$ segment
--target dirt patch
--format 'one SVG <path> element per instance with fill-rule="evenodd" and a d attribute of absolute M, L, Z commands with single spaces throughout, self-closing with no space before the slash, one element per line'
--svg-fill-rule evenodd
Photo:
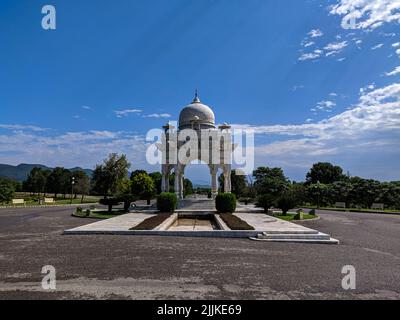
<path fill-rule="evenodd" d="M 250 226 L 248 223 L 236 216 L 232 214 L 224 213 L 225 214 L 220 214 L 221 219 L 223 220 L 228 227 L 232 230 L 255 230 L 254 227 Z"/>
<path fill-rule="evenodd" d="M 157 215 L 146 219 L 136 226 L 129 229 L 130 230 L 152 230 L 158 226 L 171 216 L 171 214 L 163 213 Z"/>

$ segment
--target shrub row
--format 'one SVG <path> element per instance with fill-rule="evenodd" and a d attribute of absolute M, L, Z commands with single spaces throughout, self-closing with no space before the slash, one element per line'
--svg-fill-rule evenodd
<path fill-rule="evenodd" d="M 160 212 L 169 213 L 173 213 L 177 207 L 177 198 L 176 194 L 172 193 L 168 193 L 164 192 L 159 195 L 157 199 L 157 208 Z"/>
<path fill-rule="evenodd" d="M 217 195 L 216 200 L 216 210 L 220 213 L 231 213 L 235 212 L 236 208 L 236 196 L 232 193 L 221 193 Z"/>

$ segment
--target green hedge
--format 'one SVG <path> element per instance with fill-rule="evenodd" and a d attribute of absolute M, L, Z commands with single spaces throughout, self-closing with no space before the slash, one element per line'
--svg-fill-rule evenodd
<path fill-rule="evenodd" d="M 236 208 L 236 196 L 232 193 L 221 193 L 219 194 L 218 194 L 215 201 L 216 201 L 216 208 L 219 213 L 231 213 L 235 212 Z"/>
<path fill-rule="evenodd" d="M 174 212 L 177 207 L 177 197 L 175 193 L 168 193 L 164 192 L 159 195 L 157 199 L 157 209 L 161 212 L 167 213 L 171 213 Z"/>

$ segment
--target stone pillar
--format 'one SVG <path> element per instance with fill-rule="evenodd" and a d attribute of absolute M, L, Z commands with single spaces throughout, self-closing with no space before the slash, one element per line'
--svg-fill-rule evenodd
<path fill-rule="evenodd" d="M 218 193 L 218 186 L 217 175 L 218 169 L 216 166 L 212 166 L 210 169 L 211 179 L 211 192 L 214 199 Z"/>
<path fill-rule="evenodd" d="M 229 193 L 231 193 L 231 174 L 229 173 L 225 173 L 224 171 L 224 192 Z"/>
<path fill-rule="evenodd" d="M 175 170 L 174 185 L 175 193 L 178 199 L 180 198 L 180 183 L 179 174 L 178 170 Z"/>
<path fill-rule="evenodd" d="M 162 173 L 161 186 L 161 192 L 167 192 L 166 181 L 166 174 L 164 173 Z"/>
<path fill-rule="evenodd" d="M 183 199 L 184 197 L 184 178 L 183 174 L 180 174 L 179 180 L 180 186 L 180 194 L 179 192 L 180 199 Z"/>
<path fill-rule="evenodd" d="M 161 192 L 169 192 L 169 167 L 167 164 L 163 164 L 165 165 L 162 165 L 162 171 L 161 169 L 162 174 L 161 185 Z"/>
<path fill-rule="evenodd" d="M 165 182 L 166 190 L 165 188 L 166 192 L 168 192 L 170 191 L 169 177 L 170 177 L 169 173 L 170 172 L 166 173 L 165 178 Z"/>

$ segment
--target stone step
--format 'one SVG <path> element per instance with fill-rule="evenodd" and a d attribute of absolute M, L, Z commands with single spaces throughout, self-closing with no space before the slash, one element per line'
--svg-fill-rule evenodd
<path fill-rule="evenodd" d="M 264 235 L 284 234 L 317 234 L 320 232 L 315 230 L 310 229 L 308 230 L 274 230 L 268 231 L 261 233 Z"/>
<path fill-rule="evenodd" d="M 262 234 L 258 234 L 257 237 L 259 239 L 283 240 L 329 240 L 330 236 L 326 234 L 322 233 L 312 234 L 295 234 L 284 233 L 280 234 L 267 234 L 269 235 Z"/>
<path fill-rule="evenodd" d="M 339 240 L 333 238 L 325 239 L 262 239 L 255 237 L 250 237 L 251 240 L 259 241 L 274 242 L 279 242 L 298 243 L 318 244 L 339 244 Z"/>

